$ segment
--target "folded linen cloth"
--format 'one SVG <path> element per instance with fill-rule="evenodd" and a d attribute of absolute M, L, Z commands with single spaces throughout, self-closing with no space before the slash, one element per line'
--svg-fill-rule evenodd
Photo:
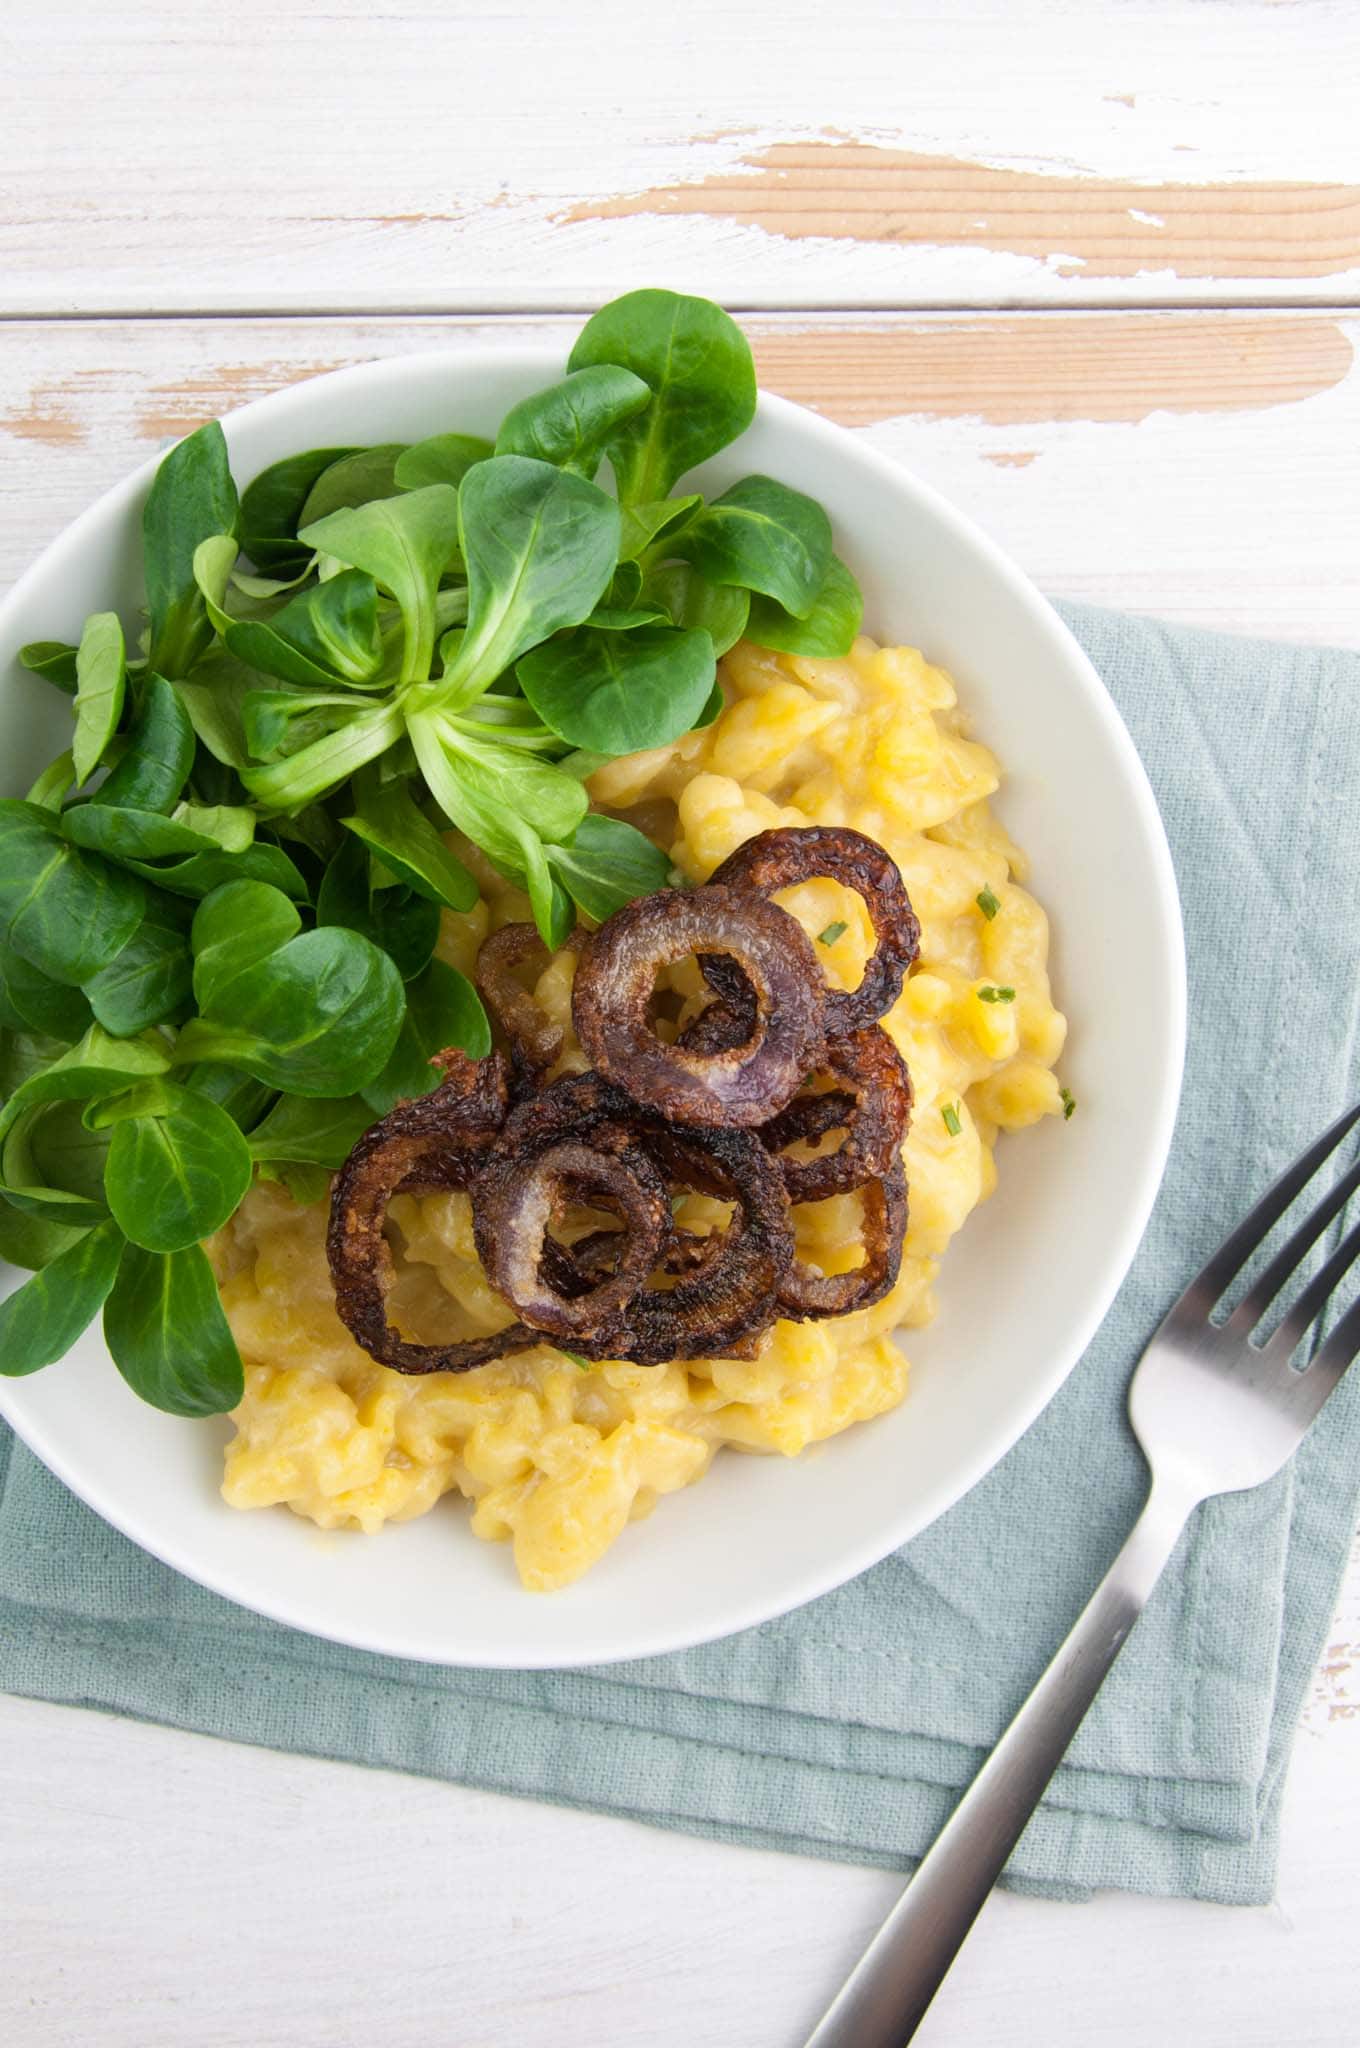
<path fill-rule="evenodd" d="M 595 1671 L 532 1674 L 436 1670 L 323 1643 L 242 1611 L 155 1562 L 85 1509 L 0 1424 L 0 1688 L 286 1749 L 380 1765 L 625 1815 L 726 1840 L 901 1868 L 920 1855 L 1068 1627 L 1136 1515 L 1146 1478 L 1123 1413 L 1128 1372 L 1169 1300 L 1274 1173 L 1358 1091 L 1355 935 L 1360 929 L 1360 656 L 1232 640 L 1080 607 L 1067 614 L 1128 722 L 1161 804 L 1182 890 L 1190 965 L 1191 1025 L 1184 1102 L 1168 1173 L 1143 1246 L 1103 1330 L 1058 1397 L 1002 1464 L 948 1516 L 861 1579 L 779 1621 L 688 1653 Z M 1282 1783 L 1295 1724 L 1327 1628 L 1360 1501 L 1360 1371 L 1343 1387 L 1289 1469 L 1267 1487 L 1203 1507 L 1011 1864 L 1011 1883 L 1070 1896 L 1109 1886 L 1251 1904 L 1272 1894 Z"/>

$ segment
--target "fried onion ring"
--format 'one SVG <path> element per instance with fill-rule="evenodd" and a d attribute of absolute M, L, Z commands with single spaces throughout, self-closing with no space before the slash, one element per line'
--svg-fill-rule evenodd
<path fill-rule="evenodd" d="M 728 1354 L 762 1333 L 776 1317 L 777 1290 L 794 1257 L 788 1202 L 778 1168 L 755 1136 L 747 1131 L 719 1128 L 679 1129 L 654 1122 L 647 1133 L 648 1144 L 671 1183 L 720 1194 L 737 1204 L 728 1226 L 700 1243 L 706 1248 L 696 1271 L 683 1275 L 670 1290 L 641 1290 L 627 1310 L 629 1340 L 620 1355 L 640 1365 Z"/>
<path fill-rule="evenodd" d="M 544 1259 L 553 1286 L 570 1297 L 585 1291 L 603 1276 L 614 1272 L 622 1237 L 617 1230 L 599 1229 L 567 1246 L 549 1238 L 544 1245 Z M 677 1227 L 659 1261 L 658 1270 L 669 1277 L 696 1272 L 708 1264 L 720 1249 L 721 1232 L 704 1235 Z"/>
<path fill-rule="evenodd" d="M 829 1038 L 871 1026 L 891 1008 L 919 951 L 920 929 L 897 866 L 881 845 L 849 827 L 812 826 L 769 829 L 741 845 L 718 867 L 707 887 L 746 889 L 768 897 L 776 891 L 818 877 L 832 879 L 862 896 L 876 934 L 876 944 L 857 989 L 825 991 L 824 1030 Z M 733 1008 L 733 975 L 725 961 L 702 958 L 700 963 L 711 986 Z"/>
<path fill-rule="evenodd" d="M 490 934 L 479 949 L 473 973 L 478 992 L 508 1041 L 516 1067 L 535 1077 L 547 1071 L 561 1055 L 564 1038 L 562 1028 L 551 1021 L 516 976 L 516 970 L 537 957 L 544 964 L 552 956 L 532 923 L 511 923 Z M 574 931 L 565 943 L 569 946 L 579 945 L 580 935 Z"/>
<path fill-rule="evenodd" d="M 610 1342 L 608 1333 L 621 1324 L 625 1309 L 657 1263 L 671 1234 L 671 1208 L 665 1183 L 651 1159 L 626 1128 L 601 1123 L 586 1141 L 559 1138 L 526 1153 L 513 1135 L 495 1148 L 473 1187 L 473 1225 L 477 1249 L 488 1278 L 510 1302 L 524 1322 L 555 1337 Z M 570 1198 L 617 1211 L 625 1224 L 622 1233 L 603 1233 L 616 1256 L 612 1267 L 597 1265 L 587 1271 L 566 1255 L 573 1281 L 578 1277 L 585 1283 L 564 1288 L 555 1283 L 553 1262 L 543 1256 L 551 1240 L 548 1226 L 563 1213 Z"/>
<path fill-rule="evenodd" d="M 809 941 L 795 920 L 754 892 L 710 886 L 691 891 L 660 891 L 617 910 L 584 944 L 573 990 L 573 1013 L 578 1039 L 597 1068 L 645 1106 L 687 1125 L 742 1127 L 763 1122 L 789 1102 L 822 1046 L 820 973 Z M 709 1051 L 662 1043 L 648 1025 L 648 1007 L 659 968 L 705 950 L 732 958 L 754 993 L 750 1035 L 740 1044 Z"/>
<path fill-rule="evenodd" d="M 640 1287 L 623 1311 L 623 1328 L 572 1343 L 584 1356 L 653 1364 L 694 1357 L 729 1354 L 761 1335 L 776 1316 L 776 1290 L 794 1255 L 789 1205 L 778 1166 L 753 1132 L 717 1127 L 677 1127 L 635 1103 L 596 1072 L 563 1076 L 512 1110 L 496 1147 L 505 1157 L 557 1142 L 564 1135 L 594 1147 L 602 1130 L 621 1124 L 646 1148 L 670 1188 L 686 1188 L 732 1201 L 736 1211 L 726 1227 L 705 1237 L 679 1230 L 663 1245 L 657 1268 L 677 1283 L 668 1289 Z M 570 1249 L 546 1237 L 543 1242 L 543 1265 L 547 1282 L 561 1295 L 593 1279 L 611 1255 L 612 1232 L 596 1232 Z"/>
<path fill-rule="evenodd" d="M 430 1095 L 399 1104 L 359 1139 L 336 1180 L 326 1245 L 339 1314 L 371 1356 L 405 1373 L 462 1371 L 546 1341 L 567 1345 L 586 1358 L 651 1365 L 705 1357 L 755 1357 L 775 1320 L 841 1316 L 882 1301 L 899 1275 L 908 1209 L 901 1148 L 912 1110 L 911 1078 L 878 1018 L 894 1003 L 919 945 L 919 929 L 896 866 L 879 845 L 846 827 L 767 831 L 737 850 L 701 889 L 659 892 L 622 907 L 590 937 L 570 936 L 580 956 L 572 996 L 573 1025 L 593 1070 L 545 1083 L 565 1036 L 539 1009 L 520 972 L 548 954 L 532 925 L 506 925 L 480 948 L 475 978 L 509 1053 L 474 1062 L 455 1049 L 436 1056 L 445 1078 Z M 395 1192 L 471 1191 L 475 1245 L 487 1278 L 517 1316 L 502 1332 L 446 1345 L 408 1343 L 386 1319 L 395 1270 L 383 1226 Z M 775 892 L 819 876 L 859 892 L 873 923 L 877 943 L 856 991 L 829 990 L 803 927 L 770 899 Z M 797 1256 L 790 1204 L 823 1199 L 862 1188 L 862 1264 L 849 1273 L 823 1274 Z M 658 971 L 694 954 L 715 996 L 668 1045 L 656 1030 Z M 731 1204 L 730 1221 L 705 1235 L 676 1226 L 673 1198 L 688 1190 Z M 604 1213 L 609 1229 L 577 1220 L 573 1244 L 552 1233 L 575 1204 Z M 844 1133 L 838 1149 L 795 1160 L 787 1148 Z"/>
<path fill-rule="evenodd" d="M 600 1073 L 593 1071 L 565 1074 L 520 1101 L 511 1110 L 499 1134 L 498 1149 L 528 1151 L 563 1138 L 591 1142 L 594 1131 L 604 1122 L 633 1126 L 643 1113 L 632 1099 Z"/>
<path fill-rule="evenodd" d="M 722 960 L 722 965 L 731 981 L 730 995 L 711 1002 L 690 1020 L 679 1035 L 678 1043 L 684 1050 L 707 1055 L 732 1049 L 749 1041 L 755 1028 L 757 1002 L 745 974 L 731 960 Z"/>
<path fill-rule="evenodd" d="M 447 1077 L 432 1093 L 399 1104 L 365 1133 L 347 1157 L 333 1187 L 326 1251 L 339 1314 L 356 1341 L 375 1359 L 404 1373 L 461 1372 L 542 1341 L 539 1333 L 518 1322 L 499 1332 L 442 1346 L 417 1344 L 404 1339 L 387 1321 L 387 1300 L 395 1275 L 383 1227 L 390 1202 L 396 1191 L 467 1187 L 506 1114 L 506 1065 L 497 1054 L 477 1063 L 452 1048 L 433 1059 Z"/>
<path fill-rule="evenodd" d="M 910 1121 L 913 1093 L 908 1069 L 887 1033 L 879 1025 L 829 1040 L 814 1078 L 828 1077 L 836 1084 L 828 1093 L 797 1097 L 758 1131 L 763 1141 L 779 1158 L 791 1202 L 814 1201 L 850 1190 L 887 1171 L 897 1158 Z M 840 1147 L 805 1161 L 785 1156 L 785 1148 L 799 1139 L 809 1141 L 842 1127 L 846 1134 Z"/>
<path fill-rule="evenodd" d="M 908 1197 L 904 1170 L 900 1158 L 887 1172 L 862 1184 L 864 1210 L 862 1232 L 865 1259 L 859 1267 L 840 1275 L 821 1275 L 795 1256 L 782 1278 L 778 1292 L 778 1316 L 795 1321 L 843 1315 L 872 1306 L 890 1291 L 899 1274 L 907 1219 Z"/>

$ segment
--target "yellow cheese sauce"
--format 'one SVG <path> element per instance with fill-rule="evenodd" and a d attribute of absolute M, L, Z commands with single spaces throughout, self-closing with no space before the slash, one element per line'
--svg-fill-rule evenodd
<path fill-rule="evenodd" d="M 1000 775 L 991 753 L 966 736 L 951 678 L 910 648 L 882 648 L 862 637 L 846 659 L 814 660 L 738 645 L 719 666 L 727 708 L 710 728 L 600 768 L 589 785 L 597 807 L 627 814 L 664 843 L 686 879 L 699 884 L 741 843 L 773 825 L 849 825 L 879 841 L 899 865 L 922 929 L 920 960 L 884 1023 L 911 1069 L 916 1108 L 903 1151 L 911 1206 L 899 1281 L 880 1304 L 840 1319 L 773 1326 L 755 1359 L 583 1368 L 547 1345 L 465 1374 L 406 1377 L 376 1363 L 351 1340 L 335 1313 L 324 1249 L 326 1203 L 297 1207 L 279 1187 L 261 1182 L 210 1247 L 229 1319 L 246 1364 L 246 1389 L 226 1456 L 223 1496 L 235 1508 L 286 1505 L 322 1527 L 369 1531 L 425 1512 L 452 1491 L 471 1502 L 474 1534 L 511 1544 L 522 1583 L 541 1592 L 575 1581 L 660 1497 L 699 1480 L 719 1447 L 786 1455 L 896 1407 L 907 1391 L 908 1362 L 893 1333 L 933 1318 L 935 1274 L 950 1238 L 995 1184 L 995 1139 L 1063 1107 L 1054 1068 L 1067 1029 L 1049 994 L 1046 914 L 1023 886 L 1027 864 L 988 808 Z M 420 1341 L 493 1331 L 511 1318 L 476 1262 L 467 1196 L 446 1193 L 392 1203 L 399 1273 L 392 1319 Z M 827 880 L 780 892 L 812 937 L 844 925 L 817 953 L 833 986 L 856 986 L 873 941 L 861 899 Z M 799 1255 L 828 1273 L 857 1264 L 858 1195 L 795 1209 Z M 445 914 L 440 953 L 468 974 L 487 931 L 529 915 L 526 899 L 483 868 L 484 896 L 469 914 Z M 569 1026 L 574 953 L 563 951 L 541 973 L 535 998 L 568 1031 L 562 1069 L 585 1065 Z M 698 997 L 697 971 L 690 962 L 673 971 L 678 993 Z M 688 1196 L 680 1220 L 703 1227 L 705 1199 Z"/>

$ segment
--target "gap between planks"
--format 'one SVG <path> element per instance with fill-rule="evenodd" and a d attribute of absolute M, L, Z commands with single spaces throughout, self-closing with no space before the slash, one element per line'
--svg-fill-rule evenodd
<path fill-rule="evenodd" d="M 1186 297 L 1143 293 L 1125 298 L 1066 298 L 1060 303 L 1029 303 L 1020 295 L 987 301 L 946 298 L 891 303 L 872 295 L 832 302 L 774 304 L 720 293 L 725 310 L 742 320 L 870 321 L 946 317 L 975 320 L 998 316 L 1057 321 L 1070 315 L 1209 314 L 1254 314 L 1287 317 L 1294 313 L 1352 315 L 1360 308 L 1360 294 L 1331 291 L 1299 292 L 1288 297 Z M 584 295 L 520 295 L 514 298 L 469 297 L 440 304 L 396 303 L 375 307 L 341 302 L 279 307 L 266 301 L 221 307 L 50 307 L 0 309 L 0 328 L 27 325 L 81 326 L 104 323 L 141 324 L 270 322 L 420 320 L 545 320 L 589 317 L 614 293 L 602 291 Z"/>

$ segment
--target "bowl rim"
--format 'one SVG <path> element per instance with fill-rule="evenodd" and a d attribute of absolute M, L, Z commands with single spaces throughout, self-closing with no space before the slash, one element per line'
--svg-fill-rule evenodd
<path fill-rule="evenodd" d="M 143 1529 L 136 1507 L 85 1474 L 76 1472 L 40 1420 L 13 1412 L 26 1381 L 0 1378 L 0 1414 L 44 1465 L 101 1518 L 162 1563 L 238 1606 L 322 1639 L 444 1668 L 572 1669 L 678 1652 L 723 1639 L 789 1613 L 861 1575 L 928 1527 L 971 1491 L 1032 1426 L 1083 1357 L 1133 1263 L 1164 1174 L 1175 1125 L 1186 1053 L 1187 976 L 1180 900 L 1165 830 L 1142 760 L 1098 671 L 1052 602 L 984 529 L 907 466 L 809 408 L 760 388 L 757 415 L 787 420 L 839 462 L 848 456 L 908 498 L 979 561 L 1029 614 L 1086 698 L 1135 810 L 1145 845 L 1165 998 L 1158 1030 L 1166 1052 L 1159 1072 L 1148 1077 L 1144 1150 L 1087 1306 L 1045 1373 L 1035 1373 L 999 1431 L 993 1426 L 973 1457 L 959 1460 L 947 1482 L 917 1490 L 890 1522 L 887 1518 L 855 1543 L 837 1543 L 834 1562 L 770 1597 L 749 1596 L 710 1627 L 668 1625 L 657 1617 L 621 1647 L 589 1646 L 581 1655 L 488 1653 L 485 1645 L 467 1657 L 377 1631 L 321 1625 L 302 1610 L 307 1602 L 243 1591 L 220 1572 L 195 1563 Z M 229 441 L 237 424 L 270 419 L 318 384 L 361 386 L 399 374 L 412 363 L 474 379 L 488 370 L 560 375 L 564 353 L 548 344 L 477 344 L 465 349 L 425 349 L 372 358 L 296 381 L 219 416 Z M 6 650 L 11 616 L 22 607 L 31 585 L 82 548 L 88 535 L 136 504 L 165 456 L 162 448 L 100 494 L 43 548 L 0 601 L 0 655 Z"/>

